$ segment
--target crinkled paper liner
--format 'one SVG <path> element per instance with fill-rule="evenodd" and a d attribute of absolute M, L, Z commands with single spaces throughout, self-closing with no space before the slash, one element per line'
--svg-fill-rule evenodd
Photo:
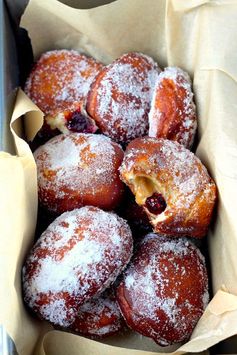
<path fill-rule="evenodd" d="M 161 348 L 148 339 L 130 332 L 123 336 L 116 336 L 100 342 L 63 332 L 55 331 L 47 324 L 38 320 L 29 314 L 22 303 L 21 290 L 21 266 L 27 252 L 32 244 L 37 213 L 37 192 L 36 169 L 32 154 L 27 144 L 21 138 L 21 123 L 25 124 L 25 131 L 28 139 L 32 139 L 42 124 L 43 116 L 39 109 L 19 89 L 11 123 L 11 129 L 16 145 L 16 156 L 12 156 L 4 152 L 0 153 L 0 200 L 5 202 L 0 204 L 1 225 L 0 223 L 0 319 L 15 342 L 20 355 L 86 355 L 90 354 L 103 355 L 109 354 L 120 355 L 146 355 L 166 352 L 178 355 L 188 352 L 202 352 L 217 343 L 237 333 L 237 225 L 236 221 L 237 199 L 237 146 L 236 142 L 237 122 L 236 116 L 237 106 L 237 40 L 237 28 L 236 23 L 237 1 L 173 0 L 119 0 L 96 8 L 79 10 L 65 5 L 55 0 L 32 0 L 28 6 L 22 20 L 22 26 L 28 30 L 31 38 L 35 57 L 47 50 L 59 48 L 73 48 L 89 54 L 106 63 L 128 51 L 140 51 L 152 56 L 161 66 L 172 65 L 180 66 L 191 74 L 194 80 L 194 88 L 199 118 L 198 143 L 197 154 L 208 168 L 218 186 L 218 204 L 215 218 L 210 228 L 208 236 L 213 288 L 215 295 L 195 329 L 190 341 L 180 347 Z M 25 114 L 24 122 L 19 118 Z"/>

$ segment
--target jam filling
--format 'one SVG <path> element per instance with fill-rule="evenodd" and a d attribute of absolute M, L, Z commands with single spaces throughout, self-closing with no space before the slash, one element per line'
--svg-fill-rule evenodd
<path fill-rule="evenodd" d="M 155 192 L 154 194 L 146 199 L 145 206 L 148 210 L 151 213 L 156 215 L 160 214 L 166 209 L 167 205 L 165 200 L 162 195 L 162 194 Z"/>
<path fill-rule="evenodd" d="M 95 129 L 95 128 L 92 123 L 86 116 L 82 114 L 80 110 L 77 110 L 72 113 L 68 119 L 67 117 L 67 127 L 70 131 L 74 132 L 85 133 L 94 133 Z"/>

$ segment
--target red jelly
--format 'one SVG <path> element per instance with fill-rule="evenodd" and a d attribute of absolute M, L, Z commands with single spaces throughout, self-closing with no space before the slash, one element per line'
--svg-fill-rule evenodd
<path fill-rule="evenodd" d="M 154 194 L 146 199 L 145 206 L 149 211 L 151 213 L 156 215 L 160 214 L 165 210 L 167 205 L 165 200 L 162 195 L 162 194 L 155 192 Z"/>
<path fill-rule="evenodd" d="M 95 125 L 94 121 L 85 115 L 81 112 L 81 109 L 79 109 L 71 113 L 69 117 L 66 117 L 67 121 L 66 125 L 67 125 L 68 130 L 73 132 L 88 133 L 93 133 L 97 130 L 97 126 Z"/>

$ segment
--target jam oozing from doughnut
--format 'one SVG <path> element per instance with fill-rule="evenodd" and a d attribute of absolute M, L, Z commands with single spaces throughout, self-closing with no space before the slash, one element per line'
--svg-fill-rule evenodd
<path fill-rule="evenodd" d="M 162 194 L 155 192 L 154 194 L 146 199 L 145 205 L 149 212 L 156 215 L 160 214 L 165 210 L 167 205 L 165 200 L 162 195 Z"/>
<path fill-rule="evenodd" d="M 69 115 L 71 116 L 67 117 L 67 127 L 70 131 L 84 133 L 94 133 L 95 131 L 95 125 L 93 125 L 92 121 L 84 115 L 82 114 L 80 108 Z"/>

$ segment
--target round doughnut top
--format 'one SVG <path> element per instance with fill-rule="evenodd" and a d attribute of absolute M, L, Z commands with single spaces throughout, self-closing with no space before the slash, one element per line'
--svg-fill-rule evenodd
<path fill-rule="evenodd" d="M 124 324 L 114 293 L 110 289 L 105 291 L 102 295 L 93 297 L 87 302 L 81 306 L 79 310 L 75 321 L 70 328 L 76 332 L 82 334 L 100 338 L 114 334 L 121 330 Z"/>
<path fill-rule="evenodd" d="M 23 279 L 24 299 L 28 305 L 45 319 L 62 326 L 69 326 L 75 319 L 79 306 L 91 297 L 107 288 L 117 277 L 127 264 L 132 254 L 132 237 L 130 229 L 125 220 L 110 212 L 105 212 L 95 207 L 84 207 L 63 214 L 52 223 L 41 236 L 30 253 L 23 269 Z M 72 299 L 74 306 L 70 308 L 69 316 L 65 299 Z"/>
<path fill-rule="evenodd" d="M 176 67 L 167 67 L 159 76 L 155 88 L 151 106 L 151 110 L 149 114 L 149 136 L 159 138 L 164 138 L 177 141 L 181 144 L 188 148 L 192 146 L 197 126 L 196 108 L 193 99 L 193 93 L 191 87 L 191 81 L 189 75 L 181 69 Z"/>
<path fill-rule="evenodd" d="M 168 235 L 186 235 L 200 237 L 204 236 L 210 221 L 216 197 L 216 187 L 214 182 L 209 175 L 206 168 L 196 156 L 182 145 L 176 142 L 163 139 L 159 139 L 148 137 L 143 138 L 137 138 L 128 145 L 120 171 L 121 178 L 130 188 L 135 195 L 137 203 L 140 205 L 145 205 L 146 199 L 156 193 L 161 194 L 167 206 L 163 212 L 157 216 L 150 213 L 145 206 L 144 207 L 154 227 L 156 232 Z"/>
<path fill-rule="evenodd" d="M 39 197 L 43 205 L 49 206 L 52 211 L 60 211 L 60 201 L 70 195 L 73 197 L 78 196 L 78 203 L 83 204 L 84 197 L 90 195 L 95 196 L 107 186 L 113 185 L 117 186 L 116 178 L 119 180 L 119 174 L 118 169 L 121 163 L 123 156 L 123 151 L 117 143 L 112 142 L 110 138 L 100 135 L 77 133 L 71 133 L 67 135 L 59 135 L 53 138 L 34 152 L 38 173 Z M 113 201 L 113 193 L 115 199 L 118 193 L 115 187 L 111 193 L 110 200 Z M 45 192 L 53 192 L 54 196 L 50 195 Z M 50 197 L 54 202 L 50 203 Z M 122 186 L 122 181 L 118 183 Z"/>
<path fill-rule="evenodd" d="M 137 137 L 146 135 L 148 132 L 148 113 L 150 109 L 150 105 L 154 88 L 160 69 L 153 59 L 143 54 L 134 52 L 125 54 L 116 60 L 111 64 L 103 68 L 97 76 L 94 81 L 89 92 L 87 102 L 87 110 L 90 116 L 95 119 L 96 123 L 103 133 L 107 135 L 117 142 L 125 143 Z"/>
<path fill-rule="evenodd" d="M 150 233 L 145 237 L 125 272 L 121 283 L 118 288 L 117 293 L 119 304 L 122 312 L 128 324 L 134 329 L 146 336 L 151 337 L 162 346 L 166 346 L 176 342 L 180 342 L 188 338 L 206 307 L 209 299 L 208 290 L 208 281 L 204 258 L 196 246 L 186 239 L 173 239 Z"/>
<path fill-rule="evenodd" d="M 53 50 L 42 54 L 38 61 L 37 61 L 30 74 L 25 86 L 25 92 L 40 109 L 46 114 L 54 115 L 59 112 L 70 111 L 77 109 L 79 105 L 85 98 L 92 82 L 97 73 L 102 69 L 103 65 L 92 58 L 79 53 L 74 50 Z"/>

